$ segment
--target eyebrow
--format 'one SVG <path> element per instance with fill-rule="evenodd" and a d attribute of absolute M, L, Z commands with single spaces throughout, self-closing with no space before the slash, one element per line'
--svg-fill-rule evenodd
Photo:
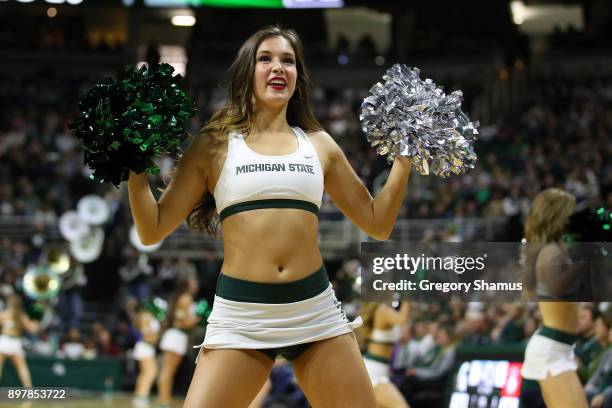
<path fill-rule="evenodd" d="M 261 50 L 256 53 L 258 54 L 271 54 L 271 51 L 265 50 Z M 290 56 L 295 58 L 294 54 L 290 52 L 285 52 L 281 54 L 284 56 Z"/>

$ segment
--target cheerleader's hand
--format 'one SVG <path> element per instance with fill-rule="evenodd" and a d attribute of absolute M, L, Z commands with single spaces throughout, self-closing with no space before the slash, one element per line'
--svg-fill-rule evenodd
<path fill-rule="evenodd" d="M 591 404 L 591 408 L 599 408 L 603 407 L 604 397 L 604 395 L 602 394 L 598 394 L 592 399 Z"/>
<path fill-rule="evenodd" d="M 410 168 L 412 166 L 412 162 L 411 158 L 403 156 L 398 155 L 397 157 L 396 155 L 395 161 L 399 162 L 402 166 Z"/>

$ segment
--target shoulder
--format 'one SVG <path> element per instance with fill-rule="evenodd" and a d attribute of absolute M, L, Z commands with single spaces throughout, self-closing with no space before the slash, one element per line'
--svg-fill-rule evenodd
<path fill-rule="evenodd" d="M 333 138 L 326 131 L 321 129 L 322 130 L 308 131 L 304 131 L 304 132 L 311 142 L 314 143 L 321 144 L 326 146 L 337 145 Z"/>
<path fill-rule="evenodd" d="M 564 254 L 564 249 L 560 243 L 548 243 L 544 245 L 543 245 L 540 251 L 539 255 L 543 258 L 553 257 Z"/>
<path fill-rule="evenodd" d="M 385 324 L 386 323 L 384 320 L 389 314 L 394 312 L 395 310 L 384 303 L 382 303 L 376 308 L 375 313 L 375 319 L 379 320 L 379 323 Z"/>
<path fill-rule="evenodd" d="M 185 162 L 187 164 L 197 166 L 203 170 L 207 170 L 210 164 L 224 157 L 228 139 L 227 135 L 222 135 L 210 132 L 200 132 L 192 137 L 187 146 L 181 154 L 181 162 Z"/>
<path fill-rule="evenodd" d="M 227 135 L 223 136 L 212 132 L 200 132 L 192 136 L 184 152 L 184 155 L 199 156 L 212 156 L 216 150 L 223 145 L 223 141 L 227 142 Z"/>
<path fill-rule="evenodd" d="M 543 267 L 557 265 L 563 263 L 565 251 L 561 243 L 546 243 L 540 250 L 538 254 L 536 263 L 537 267 Z"/>
<path fill-rule="evenodd" d="M 320 156 L 322 155 L 327 158 L 332 158 L 342 153 L 342 151 L 337 143 L 330 134 L 323 130 L 317 130 L 315 131 L 305 132 L 307 136 L 311 142 L 315 147 Z"/>
<path fill-rule="evenodd" d="M 394 308 L 384 303 L 382 303 L 377 309 L 375 313 L 375 326 L 381 328 L 382 330 L 386 330 L 392 327 L 396 324 L 398 313 Z"/>

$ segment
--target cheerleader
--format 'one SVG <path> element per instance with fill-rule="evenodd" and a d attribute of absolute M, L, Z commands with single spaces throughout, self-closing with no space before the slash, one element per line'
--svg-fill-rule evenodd
<path fill-rule="evenodd" d="M 24 330 L 33 333 L 38 329 L 38 324 L 30 319 L 24 312 L 21 299 L 18 295 L 14 294 L 10 296 L 6 309 L 0 312 L 0 324 L 2 327 L 0 337 L 0 379 L 5 358 L 9 358 L 16 370 L 23 387 L 32 388 L 32 383 L 30 373 L 25 357 L 21 341 L 21 336 Z"/>
<path fill-rule="evenodd" d="M 139 374 L 136 380 L 135 394 L 132 404 L 136 407 L 145 407 L 149 405 L 149 397 L 151 388 L 156 378 L 158 369 L 156 359 L 156 354 L 155 350 L 159 337 L 160 328 L 161 326 L 158 320 L 147 310 L 143 309 L 136 315 L 136 322 L 137 328 L 141 335 L 140 340 L 134 345 L 133 358 L 139 362 Z"/>
<path fill-rule="evenodd" d="M 565 247 L 561 241 L 567 222 L 575 207 L 575 198 L 561 189 L 549 188 L 536 196 L 525 223 L 525 237 L 529 243 L 525 258 L 525 289 L 529 292 L 535 293 L 538 299 L 548 299 L 557 301 L 538 302 L 542 318 L 542 325 L 531 338 L 526 348 L 522 374 L 525 379 L 535 380 L 539 382 L 546 405 L 555 408 L 584 408 L 588 406 L 583 388 L 576 373 L 577 366 L 574 359 L 573 345 L 577 339 L 577 303 L 558 301 L 577 289 L 576 285 L 563 284 L 562 282 L 575 282 L 575 275 Z"/>
<path fill-rule="evenodd" d="M 353 331 L 362 320 L 349 321 L 334 293 L 318 245 L 318 213 L 325 190 L 346 216 L 371 236 L 383 240 L 389 238 L 406 192 L 412 162 L 404 157 L 396 158 L 384 187 L 373 198 L 352 167 L 341 149 L 315 118 L 310 103 L 310 80 L 306 69 L 301 41 L 294 31 L 269 26 L 253 34 L 241 47 L 228 72 L 228 98 L 225 106 L 215 114 L 185 150 L 169 183 L 158 202 L 152 194 L 146 174 L 129 173 L 128 190 L 133 218 L 143 243 L 150 245 L 163 240 L 186 219 L 191 227 L 214 234 L 217 214 L 220 220 L 224 257 L 213 306 L 184 407 L 247 407 L 266 382 L 277 355 L 290 360 L 297 380 L 312 406 L 370 408 L 377 403 Z"/>
<path fill-rule="evenodd" d="M 160 342 L 160 348 L 163 352 L 163 358 L 157 382 L 158 392 L 158 400 L 160 407 L 169 407 L 172 396 L 172 389 L 176 372 L 188 348 L 189 338 L 188 334 L 189 330 L 199 323 L 200 317 L 195 314 L 196 306 L 193 296 L 198 292 L 198 284 L 197 280 L 192 274 L 178 281 L 175 291 L 171 297 L 168 317 L 170 326 L 164 333 Z"/>
<path fill-rule="evenodd" d="M 373 386 L 377 403 L 382 408 L 407 408 L 408 404 L 400 392 L 390 380 L 390 364 L 394 346 L 401 338 L 401 325 L 407 322 L 410 310 L 410 302 L 402 302 L 399 311 L 383 303 L 363 303 L 360 314 L 365 322 L 360 330 L 367 342 L 366 352 L 363 357 L 365 365 Z"/>

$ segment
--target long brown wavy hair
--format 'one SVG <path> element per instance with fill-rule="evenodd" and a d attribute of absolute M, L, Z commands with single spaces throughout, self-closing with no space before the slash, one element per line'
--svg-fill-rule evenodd
<path fill-rule="evenodd" d="M 233 62 L 227 70 L 225 82 L 228 96 L 224 106 L 214 114 L 205 126 L 195 135 L 191 139 L 191 144 L 196 138 L 204 139 L 208 149 L 214 155 L 226 146 L 229 132 L 235 131 L 247 136 L 253 129 L 254 117 L 253 94 L 255 59 L 258 48 L 264 40 L 274 37 L 283 37 L 289 42 L 295 53 L 297 73 L 296 87 L 287 107 L 287 120 L 290 126 L 297 126 L 306 131 L 322 130 L 322 127 L 314 115 L 310 102 L 312 83 L 305 65 L 303 45 L 298 35 L 294 30 L 282 28 L 278 26 L 268 26 L 259 30 L 249 37 L 240 48 Z M 213 238 L 216 234 L 216 228 L 218 221 L 214 197 L 207 190 L 187 217 L 187 225 L 191 228 L 207 233 Z M 176 166 L 168 175 L 166 186 L 170 182 L 176 171 Z"/>
<path fill-rule="evenodd" d="M 178 302 L 181 296 L 185 294 L 189 294 L 191 296 L 190 290 L 191 280 L 196 278 L 192 276 L 184 276 L 179 278 L 174 289 L 171 294 L 168 301 L 168 311 L 166 315 L 166 319 L 162 323 L 162 327 L 166 329 L 174 326 L 175 321 L 175 314 L 177 307 Z"/>
<path fill-rule="evenodd" d="M 525 238 L 528 243 L 525 255 L 524 275 L 523 280 L 525 290 L 527 295 L 531 296 L 536 284 L 536 274 L 535 267 L 537 256 L 541 247 L 547 243 L 556 242 L 560 241 L 570 217 L 575 209 L 575 199 L 570 193 L 558 188 L 548 188 L 537 195 L 534 200 L 526 218 L 525 227 Z"/>
<path fill-rule="evenodd" d="M 575 198 L 569 193 L 563 190 L 556 188 L 549 188 L 538 194 L 535 198 L 526 219 L 525 228 L 525 237 L 528 242 L 554 242 L 560 240 L 570 216 L 573 212 L 575 207 Z"/>

